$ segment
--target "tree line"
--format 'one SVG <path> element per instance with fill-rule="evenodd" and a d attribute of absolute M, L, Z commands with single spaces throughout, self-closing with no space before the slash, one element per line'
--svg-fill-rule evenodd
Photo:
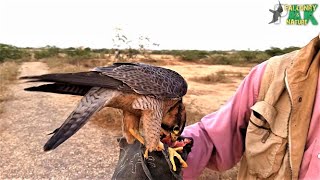
<path fill-rule="evenodd" d="M 272 47 L 264 51 L 256 50 L 252 51 L 248 50 L 213 51 L 199 50 L 148 50 L 148 54 L 171 55 L 185 61 L 189 61 L 202 63 L 209 64 L 224 64 L 247 63 L 258 63 L 266 60 L 273 56 L 280 55 L 299 49 L 299 47 L 291 47 L 280 49 L 282 48 Z M 82 48 L 61 48 L 54 46 L 48 46 L 41 48 L 20 48 L 15 46 L 4 44 L 0 44 L 0 62 L 8 60 L 26 60 L 32 58 L 37 60 L 47 58 L 60 56 L 81 59 L 100 58 L 106 54 L 111 55 L 116 53 L 131 55 L 129 56 L 140 54 L 139 49 L 108 49 L 104 48 L 100 49 Z"/>

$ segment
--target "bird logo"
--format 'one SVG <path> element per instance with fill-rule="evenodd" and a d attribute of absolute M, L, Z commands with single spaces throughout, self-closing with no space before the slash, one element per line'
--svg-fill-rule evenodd
<path fill-rule="evenodd" d="M 283 11 L 282 5 L 281 4 L 279 0 L 278 8 L 275 10 L 269 9 L 270 12 L 273 13 L 273 17 L 271 22 L 269 22 L 269 24 L 277 22 L 281 16 L 281 14 Z"/>

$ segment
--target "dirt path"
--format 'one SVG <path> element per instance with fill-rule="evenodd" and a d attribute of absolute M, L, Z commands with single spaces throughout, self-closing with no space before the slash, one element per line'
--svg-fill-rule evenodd
<path fill-rule="evenodd" d="M 5 112 L 0 115 L 0 179 L 11 179 L 15 178 L 32 179 L 46 179 L 50 178 L 63 179 L 110 179 L 118 157 L 118 152 L 116 139 L 119 135 L 120 128 L 115 130 L 98 125 L 94 122 L 90 122 L 71 138 L 55 150 L 49 153 L 44 153 L 42 149 L 43 146 L 50 136 L 45 135 L 59 127 L 78 102 L 79 97 L 46 93 L 34 93 L 22 91 L 25 88 L 39 83 L 23 83 L 23 81 L 19 81 L 9 89 L 14 93 L 13 99 L 5 103 Z M 21 69 L 21 76 L 34 75 L 38 75 L 48 73 L 48 68 L 44 63 L 38 62 L 27 62 L 22 64 Z"/>

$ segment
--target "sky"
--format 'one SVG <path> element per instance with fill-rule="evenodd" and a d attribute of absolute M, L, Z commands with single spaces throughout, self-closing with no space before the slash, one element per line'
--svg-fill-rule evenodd
<path fill-rule="evenodd" d="M 150 49 L 188 49 L 211 50 L 263 50 L 274 47 L 304 46 L 314 37 L 320 34 L 320 6 L 313 15 L 317 20 L 319 25 L 309 24 L 305 26 L 289 25 L 285 23 L 286 18 L 281 18 L 282 22 L 275 24 L 268 24 L 272 18 L 272 14 L 268 9 L 273 9 L 278 2 L 277 0 L 224 0 L 218 1 L 210 0 L 0 0 L 0 43 L 10 44 L 21 47 L 42 47 L 48 45 L 57 46 L 63 48 L 72 47 L 111 48 L 115 45 L 112 40 L 119 31 L 132 41 L 132 46 L 136 47 L 139 43 L 138 36 L 150 37 L 151 41 L 161 45 L 157 47 L 149 45 Z M 317 4 L 319 0 L 282 0 L 281 4 Z"/>

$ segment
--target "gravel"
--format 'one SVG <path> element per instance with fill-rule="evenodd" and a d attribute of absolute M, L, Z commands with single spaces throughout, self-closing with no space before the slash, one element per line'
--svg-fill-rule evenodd
<path fill-rule="evenodd" d="M 29 179 L 111 179 L 112 174 L 118 159 L 118 144 L 116 140 L 121 134 L 121 127 L 109 127 L 98 123 L 93 120 L 86 124 L 82 129 L 56 149 L 48 153 L 44 152 L 42 148 L 45 143 L 49 138 L 48 134 L 61 125 L 78 102 L 80 97 L 47 93 L 25 92 L 23 89 L 30 86 L 39 84 L 41 83 L 25 83 L 19 79 L 15 84 L 11 85 L 10 90 L 14 95 L 10 101 L 5 102 L 5 107 L 4 112 L 0 116 L 0 179 L 12 179 L 16 178 Z M 39 62 L 27 62 L 20 65 L 21 76 L 38 75 L 48 73 L 48 69 L 45 63 Z"/>

